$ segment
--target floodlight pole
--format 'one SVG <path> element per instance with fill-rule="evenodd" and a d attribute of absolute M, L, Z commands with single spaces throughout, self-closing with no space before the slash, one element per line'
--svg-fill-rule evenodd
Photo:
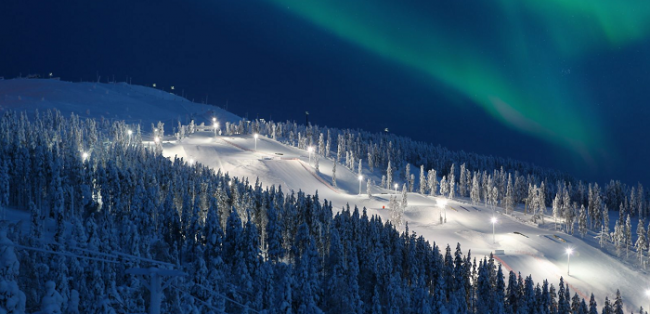
<path fill-rule="evenodd" d="M 495 237 L 495 225 L 497 221 L 496 217 L 493 216 L 491 220 L 491 221 L 493 225 L 493 244 L 496 244 Z"/>
<path fill-rule="evenodd" d="M 359 195 L 361 195 L 362 183 L 363 178 L 360 174 L 358 177 L 359 183 Z"/>

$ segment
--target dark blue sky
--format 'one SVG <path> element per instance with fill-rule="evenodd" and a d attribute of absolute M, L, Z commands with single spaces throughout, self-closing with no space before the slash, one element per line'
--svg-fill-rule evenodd
<path fill-rule="evenodd" d="M 563 108 L 576 113 L 576 125 L 595 126 L 600 134 L 592 136 L 590 162 L 570 147 L 521 130 L 497 118 L 481 105 L 472 94 L 436 75 L 400 60 L 398 55 L 384 54 L 363 43 L 363 38 L 351 38 L 336 32 L 337 16 L 331 16 L 332 23 L 317 20 L 317 15 L 284 8 L 279 5 L 292 0 L 248 1 L 91 1 L 33 2 L 8 0 L 0 13 L 0 75 L 9 78 L 28 73 L 53 73 L 65 80 L 94 80 L 96 73 L 122 81 L 131 76 L 134 83 L 184 90 L 189 99 L 199 101 L 209 95 L 209 103 L 229 104 L 229 110 L 241 116 L 304 121 L 304 111 L 310 111 L 312 122 L 323 125 L 380 131 L 387 127 L 394 133 L 460 150 L 511 157 L 561 169 L 585 179 L 607 181 L 612 178 L 635 184 L 637 180 L 646 183 L 650 173 L 649 79 L 650 71 L 648 36 L 615 44 L 597 45 L 587 51 L 565 51 L 568 45 L 548 46 L 548 39 L 564 40 L 552 34 L 552 25 L 530 22 L 531 10 L 512 8 L 492 8 L 486 2 L 447 4 L 414 0 L 405 5 L 404 12 L 421 12 L 413 15 L 414 27 L 432 24 L 435 28 L 412 32 L 415 51 L 429 30 L 459 46 L 436 46 L 440 51 L 469 46 L 476 56 L 490 60 L 491 66 L 511 77 L 531 78 L 526 95 L 530 100 L 561 88 L 561 100 L 578 99 L 579 104 L 558 105 L 547 110 L 563 116 Z M 380 12 L 359 18 L 378 23 L 375 34 L 382 34 L 383 26 L 398 23 L 396 29 L 411 22 L 408 15 L 397 15 L 393 21 Z M 521 62 L 510 64 L 511 43 L 518 41 L 534 52 L 521 56 Z M 567 124 L 551 125 L 550 129 L 565 129 Z M 522 19 L 519 23 L 502 21 Z M 514 38 L 519 31 L 523 34 L 519 39 Z"/>

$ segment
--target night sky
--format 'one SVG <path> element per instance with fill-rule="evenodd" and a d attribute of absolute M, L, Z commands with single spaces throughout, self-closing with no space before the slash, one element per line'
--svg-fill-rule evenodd
<path fill-rule="evenodd" d="M 0 76 L 10 78 L 31 73 L 50 73 L 69 81 L 94 80 L 98 74 L 121 82 L 131 77 L 133 83 L 168 89 L 173 85 L 190 99 L 222 105 L 241 117 L 304 121 L 304 112 L 309 110 L 311 122 L 321 125 L 390 132 L 460 150 L 520 159 L 566 171 L 583 179 L 604 182 L 617 178 L 629 184 L 650 183 L 650 2 L 639 0 L 557 0 L 535 1 L 503 0 L 463 0 L 447 1 L 415 0 L 336 0 L 42 1 L 6 0 L 0 13 Z"/>

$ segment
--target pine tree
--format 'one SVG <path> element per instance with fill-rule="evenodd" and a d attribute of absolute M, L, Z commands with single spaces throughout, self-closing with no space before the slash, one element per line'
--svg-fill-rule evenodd
<path fill-rule="evenodd" d="M 407 187 L 406 182 L 403 186 L 402 191 L 401 206 L 404 211 L 408 205 Z"/>
<path fill-rule="evenodd" d="M 468 179 L 467 176 L 465 163 L 462 163 L 460 167 L 459 188 L 459 193 L 462 197 L 466 197 L 467 195 L 467 183 Z"/>
<path fill-rule="evenodd" d="M 555 228 L 557 231 L 557 217 L 560 216 L 561 201 L 560 196 L 560 192 L 558 192 L 555 197 L 552 204 L 553 215 L 554 219 Z"/>
<path fill-rule="evenodd" d="M 471 199 L 473 204 L 476 205 L 480 202 L 480 196 L 479 179 L 477 178 L 477 174 L 475 173 L 473 177 L 472 184 L 472 188 L 470 194 Z"/>
<path fill-rule="evenodd" d="M 617 289 L 617 290 L 614 302 L 613 310 L 613 314 L 624 314 L 623 309 L 623 301 L 620 292 L 621 291 Z"/>
<path fill-rule="evenodd" d="M 506 192 L 505 203 L 506 215 L 510 211 L 514 210 L 515 203 L 514 194 L 511 175 L 509 173 L 508 178 L 507 187 Z"/>
<path fill-rule="evenodd" d="M 407 191 L 411 191 L 412 189 L 412 185 L 410 181 L 411 174 L 410 171 L 410 167 L 411 169 L 410 163 L 407 163 L 405 167 L 404 176 L 404 181 L 406 182 L 407 186 Z"/>
<path fill-rule="evenodd" d="M 603 228 L 602 228 L 604 236 L 605 235 L 609 235 L 609 210 L 608 210 L 606 205 L 603 205 Z M 606 240 L 610 240 L 608 236 Z"/>
<path fill-rule="evenodd" d="M 637 251 L 637 258 L 638 258 L 640 263 L 641 263 L 645 268 L 643 251 L 647 249 L 647 245 L 648 245 L 646 237 L 646 232 L 643 225 L 644 221 L 642 219 L 638 221 L 637 232 L 637 240 L 635 244 L 635 247 Z"/>
<path fill-rule="evenodd" d="M 574 209 L 571 204 L 571 200 L 569 194 L 567 190 L 565 190 L 564 193 L 562 204 L 563 208 L 562 209 L 562 213 L 564 214 L 565 224 L 565 231 L 572 234 L 573 223 Z"/>
<path fill-rule="evenodd" d="M 332 184 L 335 188 L 337 186 L 336 179 L 336 167 L 337 163 L 335 162 L 333 163 L 332 174 Z"/>
<path fill-rule="evenodd" d="M 608 297 L 605 297 L 604 306 L 603 304 L 602 312 L 600 313 L 605 314 L 614 314 L 612 306 L 609 301 Z"/>
<path fill-rule="evenodd" d="M 369 179 L 367 179 L 367 187 L 366 191 L 367 191 L 368 198 L 371 198 L 372 197 L 371 188 L 371 180 Z"/>
<path fill-rule="evenodd" d="M 579 223 L 579 232 L 583 238 L 587 231 L 587 214 L 584 205 L 582 205 L 580 211 L 579 220 L 578 225 Z"/>
<path fill-rule="evenodd" d="M 433 196 L 437 194 L 438 188 L 438 184 L 436 170 L 433 169 L 428 171 L 427 183 L 427 187 L 429 191 L 429 195 Z"/>
<path fill-rule="evenodd" d="M 440 194 L 445 197 L 447 197 L 449 192 L 449 185 L 448 185 L 446 176 L 443 176 L 443 177 L 440 182 Z"/>
<path fill-rule="evenodd" d="M 490 192 L 491 203 L 493 207 L 493 210 L 495 210 L 498 205 L 499 200 L 499 196 L 497 186 L 493 187 L 491 193 Z"/>
<path fill-rule="evenodd" d="M 632 243 L 632 232 L 631 219 L 629 213 L 627 216 L 625 227 L 625 241 L 624 239 L 626 253 L 626 257 L 629 257 L 629 247 Z"/>
<path fill-rule="evenodd" d="M 386 184 L 386 189 L 391 189 L 393 172 L 391 165 L 391 163 L 389 160 L 387 168 L 387 172 L 386 177 L 387 175 Z"/>
<path fill-rule="evenodd" d="M 589 314 L 598 314 L 597 303 L 593 294 L 593 292 L 590 297 L 589 306 Z"/>
<path fill-rule="evenodd" d="M 424 165 L 421 165 L 420 169 L 419 182 L 419 193 L 423 195 L 426 194 L 426 186 L 427 188 L 426 180 L 425 176 Z"/>
<path fill-rule="evenodd" d="M 25 313 L 26 297 L 24 293 L 20 290 L 16 281 L 19 274 L 20 265 L 14 250 L 14 245 L 12 241 L 7 238 L 7 226 L 4 221 L 0 227 L 0 265 L 2 266 L 0 280 L 0 291 L 0 310 L 5 311 L 2 313 Z"/>
<path fill-rule="evenodd" d="M 449 185 L 449 198 L 451 199 L 455 198 L 455 188 L 456 184 L 453 175 L 452 174 L 448 183 Z"/>
<path fill-rule="evenodd" d="M 612 237 L 615 243 L 617 251 L 617 255 L 621 256 L 620 255 L 621 251 L 625 246 L 625 228 L 621 223 L 621 222 L 617 220 L 615 227 L 615 229 Z"/>

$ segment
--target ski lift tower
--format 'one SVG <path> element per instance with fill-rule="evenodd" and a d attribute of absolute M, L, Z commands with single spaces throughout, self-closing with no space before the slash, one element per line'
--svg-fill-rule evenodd
<path fill-rule="evenodd" d="M 133 268 L 126 270 L 126 274 L 141 275 L 146 275 L 150 276 L 150 283 L 143 282 L 150 292 L 150 297 L 149 314 L 160 314 L 160 310 L 162 298 L 163 289 L 167 288 L 171 282 L 171 277 L 163 285 L 163 280 L 162 276 L 173 277 L 186 276 L 185 273 L 177 270 L 163 269 L 155 267 L 149 268 Z"/>

